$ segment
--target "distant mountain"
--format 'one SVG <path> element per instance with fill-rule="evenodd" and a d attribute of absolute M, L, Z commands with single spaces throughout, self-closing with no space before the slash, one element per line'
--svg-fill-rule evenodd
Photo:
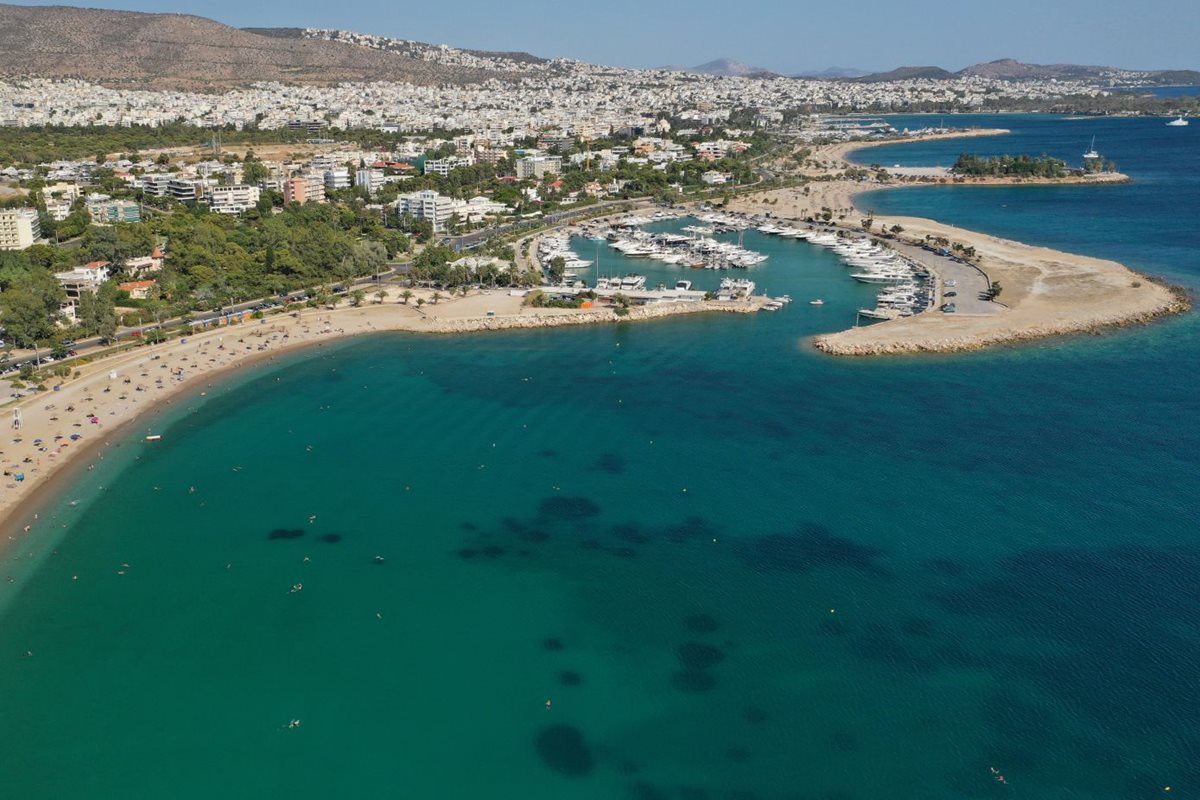
<path fill-rule="evenodd" d="M 862 77 L 868 74 L 866 71 L 855 68 L 847 68 L 833 66 L 820 71 L 809 71 L 796 74 L 792 77 L 822 80 L 838 80 Z"/>
<path fill-rule="evenodd" d="M 1200 72 L 1188 70 L 1131 70 L 1112 67 L 1065 64 L 1038 65 L 1025 63 L 1012 59 L 1001 59 L 973 65 L 953 73 L 938 67 L 904 67 L 888 72 L 871 74 L 851 79 L 861 82 L 870 83 L 923 78 L 937 80 L 974 77 L 996 80 L 1018 81 L 1025 80 L 1073 80 L 1104 84 L 1193 84 L 1200 83 Z"/>
<path fill-rule="evenodd" d="M 740 62 L 725 58 L 720 58 L 694 67 L 681 69 L 681 71 L 727 77 L 778 77 L 777 73 L 762 67 L 751 66 Z"/>
<path fill-rule="evenodd" d="M 911 67 L 902 67 L 886 72 L 874 73 L 851 79 L 856 82 L 873 83 L 921 79 L 942 80 L 955 78 L 955 74 L 941 68 L 932 66 L 913 66 Z"/>
<path fill-rule="evenodd" d="M 1004 80 L 1046 80 L 1050 79 L 1104 82 L 1112 81 L 1119 82 L 1133 78 L 1156 84 L 1191 84 L 1200 82 L 1200 72 L 1189 70 L 1129 70 L 1111 67 L 1064 64 L 1041 65 L 1024 63 L 1013 59 L 1002 59 L 970 66 L 956 74 L 963 77 L 973 76 Z"/>
<path fill-rule="evenodd" d="M 1176 86 L 1187 85 L 1200 85 L 1200 71 L 1192 70 L 1162 70 L 1154 72 L 1155 82 L 1161 85 L 1172 85 Z"/>
<path fill-rule="evenodd" d="M 331 41 L 262 35 L 233 28 L 206 18 L 179 14 L 156 14 L 53 6 L 33 7 L 0 4 L 0 76 L 73 77 L 101 83 L 187 89 L 241 85 L 253 80 L 321 84 L 360 80 L 394 80 L 421 84 L 470 83 L 501 76 L 490 70 L 443 63 Z"/>

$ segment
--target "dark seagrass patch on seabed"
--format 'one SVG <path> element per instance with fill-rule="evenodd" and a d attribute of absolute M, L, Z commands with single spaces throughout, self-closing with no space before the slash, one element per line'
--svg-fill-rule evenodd
<path fill-rule="evenodd" d="M 305 534 L 302 529 L 296 529 L 276 528 L 269 532 L 267 536 L 268 540 L 289 540 L 303 537 Z"/>
<path fill-rule="evenodd" d="M 571 777 L 581 777 L 591 772 L 594 766 L 594 757 L 581 731 L 573 726 L 562 724 L 555 724 L 545 728 L 535 737 L 535 747 L 544 764 L 558 773 Z"/>

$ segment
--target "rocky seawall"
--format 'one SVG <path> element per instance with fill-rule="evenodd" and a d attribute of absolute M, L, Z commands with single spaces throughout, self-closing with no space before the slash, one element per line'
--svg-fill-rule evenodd
<path fill-rule="evenodd" d="M 828 354 L 843 356 L 869 356 L 926 353 L 948 353 L 973 351 L 992 346 L 1017 343 L 1058 336 L 1100 333 L 1117 328 L 1147 324 L 1163 317 L 1185 312 L 1192 308 L 1191 300 L 1185 291 L 1177 287 L 1169 287 L 1171 299 L 1157 308 L 1145 311 L 1017 326 L 1008 325 L 1004 314 L 977 318 L 980 322 L 979 330 L 956 335 L 939 336 L 934 325 L 919 335 L 896 327 L 910 325 L 914 320 L 909 318 L 874 326 L 815 337 L 812 342 L 816 349 Z M 864 336 L 855 332 L 871 331 L 874 335 Z"/>

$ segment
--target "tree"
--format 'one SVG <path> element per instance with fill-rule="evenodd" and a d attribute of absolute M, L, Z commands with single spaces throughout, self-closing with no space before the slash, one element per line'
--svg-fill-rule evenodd
<path fill-rule="evenodd" d="M 436 304 L 442 299 L 442 295 L 436 291 L 431 295 L 431 303 Z"/>
<path fill-rule="evenodd" d="M 9 285 L 0 295 L 0 320 L 9 338 L 22 346 L 32 346 L 36 341 L 48 339 L 57 331 L 56 321 L 59 316 L 59 307 L 64 298 L 63 291 L 51 273 L 35 272 L 21 277 Z"/>
<path fill-rule="evenodd" d="M 269 178 L 271 174 L 270 169 L 260 161 L 251 159 L 249 153 L 247 159 L 243 164 L 243 181 L 249 185 L 257 185 L 261 182 Z"/>
<path fill-rule="evenodd" d="M 565 259 L 561 256 L 556 256 L 549 261 L 549 275 L 554 283 L 560 282 L 565 274 Z"/>
<path fill-rule="evenodd" d="M 401 292 L 400 296 L 404 304 L 407 305 L 413 296 L 413 291 L 406 289 Z"/>
<path fill-rule="evenodd" d="M 356 289 L 350 294 L 351 304 L 352 306 L 357 307 L 361 306 L 365 297 L 365 292 L 361 289 Z"/>
<path fill-rule="evenodd" d="M 95 293 L 83 293 L 80 298 L 77 316 L 79 326 L 86 335 L 96 335 L 110 338 L 116 331 L 119 321 L 115 308 L 117 289 L 114 282 L 108 281 Z"/>
<path fill-rule="evenodd" d="M 389 294 L 387 290 L 383 289 L 378 289 L 374 294 L 377 304 L 382 304 L 384 300 Z"/>

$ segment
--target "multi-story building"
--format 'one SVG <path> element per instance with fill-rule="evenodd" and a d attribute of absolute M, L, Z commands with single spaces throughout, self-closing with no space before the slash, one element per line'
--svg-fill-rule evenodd
<path fill-rule="evenodd" d="M 490 142 L 478 143 L 475 152 L 475 158 L 478 163 L 496 164 L 507 156 L 506 152 L 503 148 L 492 146 Z"/>
<path fill-rule="evenodd" d="M 59 222 L 63 221 L 70 215 L 72 208 L 72 203 L 64 199 L 46 199 L 45 204 L 47 214 L 55 221 Z"/>
<path fill-rule="evenodd" d="M 570 133 L 558 131 L 558 132 L 544 133 L 538 140 L 538 149 L 550 150 L 559 152 L 567 150 L 574 146 L 575 142 L 575 137 Z"/>
<path fill-rule="evenodd" d="M 699 159 L 708 161 L 715 160 L 719 160 L 725 157 L 727 150 L 725 143 L 718 141 L 708 141 L 695 144 L 696 155 Z"/>
<path fill-rule="evenodd" d="M 426 160 L 424 167 L 424 174 L 437 174 L 444 177 L 448 175 L 450 171 L 456 168 L 470 166 L 474 165 L 474 158 L 470 155 L 462 157 L 453 156 L 441 159 L 432 160 Z"/>
<path fill-rule="evenodd" d="M 81 296 L 85 293 L 95 294 L 104 282 L 109 278 L 111 263 L 106 261 L 95 261 L 68 271 L 56 273 L 56 277 L 64 290 L 67 298 L 66 305 L 73 309 L 78 307 Z"/>
<path fill-rule="evenodd" d="M 452 198 L 440 195 L 437 191 L 428 190 L 400 196 L 396 202 L 396 208 L 401 215 L 406 214 L 410 215 L 416 219 L 427 220 L 432 223 L 434 232 L 441 233 L 445 231 L 446 225 L 454 214 L 454 202 Z"/>
<path fill-rule="evenodd" d="M 212 212 L 227 214 L 235 214 L 242 213 L 256 206 L 261 196 L 261 191 L 258 186 L 240 185 L 233 186 L 220 186 L 210 187 L 205 195 L 205 200 Z"/>
<path fill-rule="evenodd" d="M 309 183 L 305 177 L 301 176 L 297 176 L 289 178 L 283 182 L 283 186 L 282 191 L 285 204 L 293 204 L 291 203 L 303 204 L 309 201 L 308 191 Z"/>
<path fill-rule="evenodd" d="M 46 185 L 42 190 L 42 195 L 48 206 L 52 201 L 65 202 L 68 207 L 76 201 L 79 197 L 79 189 L 77 185 L 73 183 L 60 182 Z"/>
<path fill-rule="evenodd" d="M 382 169 L 370 168 L 357 170 L 355 181 L 356 186 L 364 189 L 370 194 L 374 195 L 386 182 L 384 171 Z"/>
<path fill-rule="evenodd" d="M 562 158 L 557 156 L 532 156 L 516 160 L 516 174 L 519 179 L 540 178 L 550 174 L 559 174 L 562 169 Z"/>
<path fill-rule="evenodd" d="M 170 195 L 170 185 L 173 176 L 168 173 L 162 173 L 160 174 L 149 174 L 143 175 L 135 181 L 135 186 L 142 189 L 146 195 L 165 197 Z"/>
<path fill-rule="evenodd" d="M 512 209 L 502 203 L 493 200 L 484 196 L 476 196 L 466 200 L 453 200 L 453 213 L 461 219 L 469 223 L 477 223 L 483 221 L 492 216 L 512 213 Z"/>
<path fill-rule="evenodd" d="M 37 210 L 30 208 L 20 208 L 18 209 L 0 209 L 0 250 L 23 250 L 33 245 L 41 236 L 40 225 Z"/>
<path fill-rule="evenodd" d="M 324 172 L 324 184 L 326 188 L 333 189 L 342 189 L 349 188 L 352 184 L 350 172 L 347 168 L 343 167 L 328 170 Z"/>
<path fill-rule="evenodd" d="M 136 223 L 141 221 L 141 208 L 139 203 L 129 200 L 116 200 L 106 197 L 95 200 L 88 199 L 86 206 L 93 223 L 99 225 L 118 223 Z"/>
<path fill-rule="evenodd" d="M 181 202 L 193 202 L 203 197 L 206 184 L 205 180 L 182 177 L 173 177 L 168 181 L 166 196 Z"/>

